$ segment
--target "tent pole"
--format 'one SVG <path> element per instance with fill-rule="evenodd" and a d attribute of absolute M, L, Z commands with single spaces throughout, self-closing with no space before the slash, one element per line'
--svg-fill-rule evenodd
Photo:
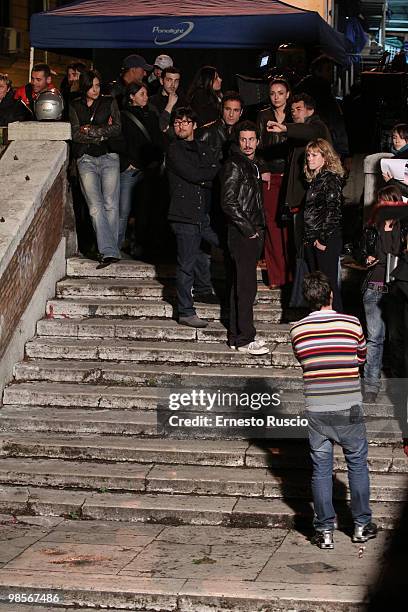
<path fill-rule="evenodd" d="M 29 74 L 28 81 L 32 80 L 31 79 L 31 75 L 32 69 L 34 65 L 34 47 L 31 46 L 30 49 L 30 53 L 29 70 Z"/>

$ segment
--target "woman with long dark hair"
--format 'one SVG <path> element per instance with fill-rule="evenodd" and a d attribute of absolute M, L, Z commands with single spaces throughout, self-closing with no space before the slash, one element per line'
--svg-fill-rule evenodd
<path fill-rule="evenodd" d="M 219 119 L 221 110 L 222 92 L 221 93 L 222 78 L 220 77 L 216 68 L 212 66 L 203 66 L 197 72 L 192 82 L 188 91 L 187 98 L 188 103 L 196 114 L 198 118 L 197 128 Z"/>
<path fill-rule="evenodd" d="M 72 127 L 73 155 L 76 159 L 81 188 L 89 209 L 98 244 L 98 249 L 102 260 L 98 267 L 105 267 L 119 260 L 120 256 L 118 243 L 120 172 L 118 154 L 110 151 L 109 139 L 120 136 L 121 128 L 120 114 L 116 101 L 111 96 L 102 96 L 100 88 L 100 75 L 95 69 L 80 73 L 79 82 L 80 97 L 71 103 L 69 115 Z"/>
<path fill-rule="evenodd" d="M 309 186 L 306 194 L 304 212 L 304 234 L 305 258 L 311 272 L 318 270 L 326 274 L 330 282 L 333 293 L 333 309 L 342 312 L 342 301 L 339 283 L 339 259 L 342 247 L 342 216 L 344 176 L 344 171 L 340 159 L 330 144 L 325 140 L 320 138 L 308 143 L 305 153 L 305 160 L 304 173 Z"/>
<path fill-rule="evenodd" d="M 156 113 L 147 106 L 149 98 L 146 84 L 139 82 L 129 84 L 126 88 L 123 101 L 124 108 L 121 112 L 123 142 L 119 150 L 120 156 L 120 167 L 121 171 L 120 180 L 119 227 L 119 248 L 122 248 L 125 238 L 129 215 L 134 202 L 136 186 L 144 177 L 151 183 L 163 160 L 164 140 L 159 124 L 159 120 Z"/>
<path fill-rule="evenodd" d="M 289 84 L 283 79 L 277 78 L 270 81 L 269 88 L 270 107 L 258 113 L 257 122 L 260 135 L 259 153 L 265 163 L 263 169 L 271 174 L 270 180 L 263 183 L 263 193 L 266 227 L 264 251 L 268 276 L 268 282 L 271 289 L 285 285 L 290 279 L 290 271 L 288 259 L 288 242 L 287 229 L 279 217 L 279 205 L 281 196 L 282 184 L 289 154 L 286 134 L 272 132 L 267 130 L 268 121 L 272 121 L 281 124 L 285 124 L 292 121 L 289 102 L 290 94 Z"/>

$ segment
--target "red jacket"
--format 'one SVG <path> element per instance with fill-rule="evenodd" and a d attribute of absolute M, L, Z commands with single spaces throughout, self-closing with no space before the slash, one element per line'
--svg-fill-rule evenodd
<path fill-rule="evenodd" d="M 32 91 L 32 87 L 31 83 L 29 83 L 16 89 L 14 96 L 16 100 L 20 100 L 25 106 L 33 112 L 34 111 L 33 104 L 39 94 Z M 54 90 L 58 93 L 58 89 L 51 83 L 47 86 L 47 90 Z"/>

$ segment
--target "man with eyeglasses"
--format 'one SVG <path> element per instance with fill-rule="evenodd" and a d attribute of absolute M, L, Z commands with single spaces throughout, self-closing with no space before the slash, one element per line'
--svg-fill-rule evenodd
<path fill-rule="evenodd" d="M 201 248 L 202 240 L 214 246 L 220 246 L 217 236 L 210 226 L 209 212 L 206 203 L 206 190 L 211 189 L 212 182 L 219 169 L 218 161 L 209 146 L 194 139 L 194 132 L 197 126 L 195 113 L 188 107 L 179 107 L 173 111 L 171 121 L 177 139 L 169 147 L 166 162 L 171 197 L 168 218 L 176 238 L 177 250 L 177 259 L 176 282 L 178 309 L 178 322 L 189 327 L 204 328 L 209 322 L 198 317 L 194 305 L 194 301 L 214 303 L 215 297 L 211 281 L 210 266 L 210 258 Z"/>

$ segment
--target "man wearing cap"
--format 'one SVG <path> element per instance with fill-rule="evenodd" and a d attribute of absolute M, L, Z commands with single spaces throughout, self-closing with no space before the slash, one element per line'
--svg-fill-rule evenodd
<path fill-rule="evenodd" d="M 153 70 L 153 66 L 147 63 L 143 56 L 137 54 L 133 54 L 128 56 L 123 60 L 119 79 L 111 84 L 109 94 L 117 99 L 119 107 L 121 108 L 122 99 L 126 88 L 129 84 L 141 81 L 146 77 L 147 73 Z"/>
<path fill-rule="evenodd" d="M 149 97 L 159 92 L 160 84 L 160 78 L 164 69 L 168 68 L 173 66 L 173 61 L 170 55 L 162 54 L 157 56 L 155 60 L 153 65 L 153 69 L 152 73 L 148 76 L 148 89 Z"/>

